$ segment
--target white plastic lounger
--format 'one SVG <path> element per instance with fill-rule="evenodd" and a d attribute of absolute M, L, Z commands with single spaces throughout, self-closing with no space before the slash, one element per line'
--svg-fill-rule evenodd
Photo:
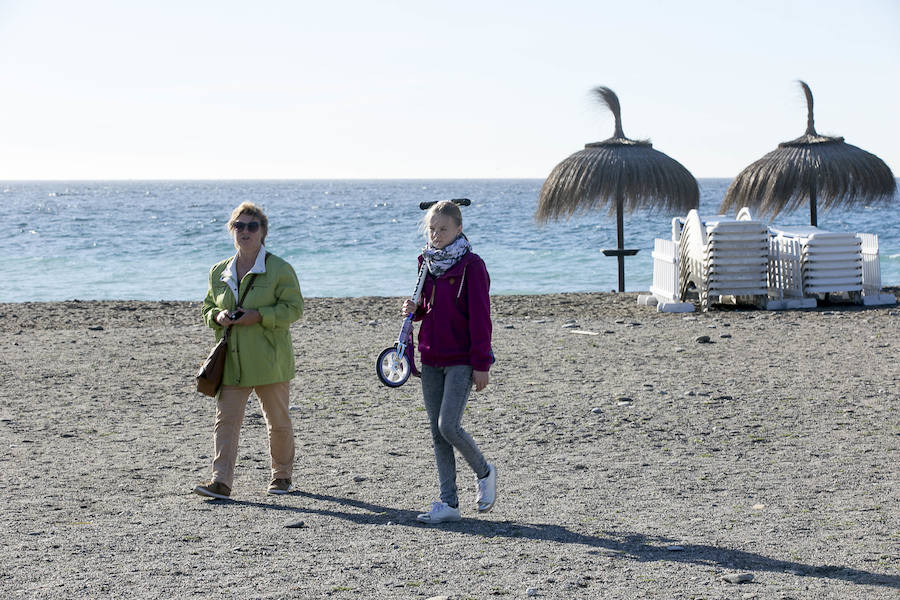
<path fill-rule="evenodd" d="M 770 310 L 815 307 L 818 294 L 843 293 L 866 305 L 895 305 L 895 295 L 882 293 L 878 241 L 875 235 L 825 231 L 812 226 L 768 227 L 753 219 L 748 209 L 743 207 L 736 218 L 722 216 L 702 217 L 693 209 L 685 218 L 675 217 L 671 221 L 672 240 L 655 239 L 653 254 L 653 284 L 650 289 L 651 295 L 638 296 L 638 303 L 656 306 L 660 312 L 688 312 L 693 310 L 693 303 L 684 301 L 692 287 L 696 289 L 703 311 L 714 298 L 735 297 L 760 305 Z"/>
<path fill-rule="evenodd" d="M 702 310 L 708 310 L 711 301 L 727 296 L 744 297 L 755 303 L 764 303 L 768 293 L 767 279 L 768 263 L 768 233 L 764 224 L 749 218 L 749 214 L 742 211 L 736 219 L 724 216 L 702 217 L 693 209 L 684 219 L 673 220 L 673 241 L 678 242 L 680 263 L 679 282 L 679 298 L 685 301 L 692 286 L 697 291 Z"/>
<path fill-rule="evenodd" d="M 832 293 L 849 293 L 854 300 L 862 293 L 862 268 L 861 241 L 857 235 L 852 233 L 826 231 L 810 226 L 770 227 L 771 234 L 781 242 L 781 257 L 795 264 L 799 261 L 800 267 L 800 291 L 802 296 L 809 296 Z M 795 293 L 797 289 L 795 284 L 790 290 Z"/>

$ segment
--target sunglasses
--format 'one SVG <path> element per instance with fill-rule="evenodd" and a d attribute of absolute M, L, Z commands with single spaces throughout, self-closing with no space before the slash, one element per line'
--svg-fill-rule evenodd
<path fill-rule="evenodd" d="M 260 223 L 256 221 L 252 221 L 248 223 L 236 221 L 231 224 L 231 225 L 234 230 L 238 232 L 242 232 L 246 229 L 248 232 L 253 233 L 258 231 L 260 227 Z"/>

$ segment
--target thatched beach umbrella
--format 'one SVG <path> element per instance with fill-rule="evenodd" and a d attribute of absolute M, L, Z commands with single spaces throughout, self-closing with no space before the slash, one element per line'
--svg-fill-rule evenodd
<path fill-rule="evenodd" d="M 602 250 L 604 254 L 618 258 L 618 284 L 620 293 L 624 291 L 624 256 L 637 254 L 638 249 L 624 249 L 623 214 L 641 208 L 656 209 L 683 213 L 698 206 L 699 192 L 696 180 L 686 168 L 665 154 L 653 149 L 649 140 L 629 140 L 623 133 L 619 101 L 615 93 L 607 87 L 598 87 L 593 90 L 599 98 L 613 113 L 615 120 L 614 136 L 604 141 L 586 144 L 584 149 L 571 155 L 555 167 L 542 186 L 535 218 L 540 222 L 607 206 L 610 214 L 615 212 L 617 223 L 617 249 Z"/>
<path fill-rule="evenodd" d="M 818 134 L 814 126 L 812 93 L 808 85 L 800 80 L 807 101 L 808 119 L 806 133 L 799 138 L 779 144 L 778 148 L 745 168 L 730 185 L 720 208 L 720 212 L 736 211 L 745 206 L 773 218 L 783 210 L 793 210 L 808 202 L 810 211 L 810 225 L 817 226 L 817 204 L 820 200 L 824 209 L 840 206 L 891 200 L 895 192 L 896 183 L 890 168 L 878 157 L 855 146 L 845 143 L 843 137 L 831 137 Z"/>

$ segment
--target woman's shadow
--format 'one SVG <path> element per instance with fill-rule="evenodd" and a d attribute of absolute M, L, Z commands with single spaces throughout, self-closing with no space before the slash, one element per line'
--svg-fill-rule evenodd
<path fill-rule="evenodd" d="M 590 553 L 644 562 L 649 561 L 679 562 L 751 571 L 791 572 L 801 576 L 841 580 L 858 584 L 873 585 L 900 589 L 900 576 L 872 572 L 836 565 L 813 565 L 770 558 L 756 553 L 702 544 L 683 544 L 674 539 L 629 532 L 604 531 L 601 536 L 582 534 L 554 524 L 532 524 L 506 520 L 502 521 L 465 518 L 459 521 L 440 524 L 443 530 L 463 535 L 539 540 L 567 544 L 580 544 L 594 549 Z M 417 512 L 378 505 L 355 499 L 294 490 L 291 495 L 359 510 L 361 512 L 324 508 L 311 508 L 234 500 L 229 503 L 301 514 L 312 514 L 341 519 L 360 525 L 395 525 L 415 527 L 433 527 L 416 521 Z"/>

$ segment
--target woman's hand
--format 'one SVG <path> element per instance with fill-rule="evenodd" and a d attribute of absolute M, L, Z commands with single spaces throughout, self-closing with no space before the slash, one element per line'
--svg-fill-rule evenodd
<path fill-rule="evenodd" d="M 410 314 L 414 313 L 417 309 L 417 304 L 410 299 L 406 299 L 403 304 L 402 311 L 404 316 L 408 316 Z"/>
<path fill-rule="evenodd" d="M 254 309 L 243 309 L 239 307 L 232 313 L 226 310 L 220 311 L 215 317 L 216 323 L 223 327 L 234 325 L 246 326 L 255 324 L 262 321 L 261 313 Z M 232 318 L 233 314 L 239 314 L 238 318 Z"/>
<path fill-rule="evenodd" d="M 473 370 L 472 376 L 476 391 L 480 391 L 484 389 L 489 383 L 489 371 L 479 371 Z"/>
<path fill-rule="evenodd" d="M 231 321 L 234 325 L 245 326 L 253 325 L 262 321 L 262 316 L 256 309 L 245 309 L 238 307 L 235 311 L 235 313 L 242 313 L 240 317 Z"/>

